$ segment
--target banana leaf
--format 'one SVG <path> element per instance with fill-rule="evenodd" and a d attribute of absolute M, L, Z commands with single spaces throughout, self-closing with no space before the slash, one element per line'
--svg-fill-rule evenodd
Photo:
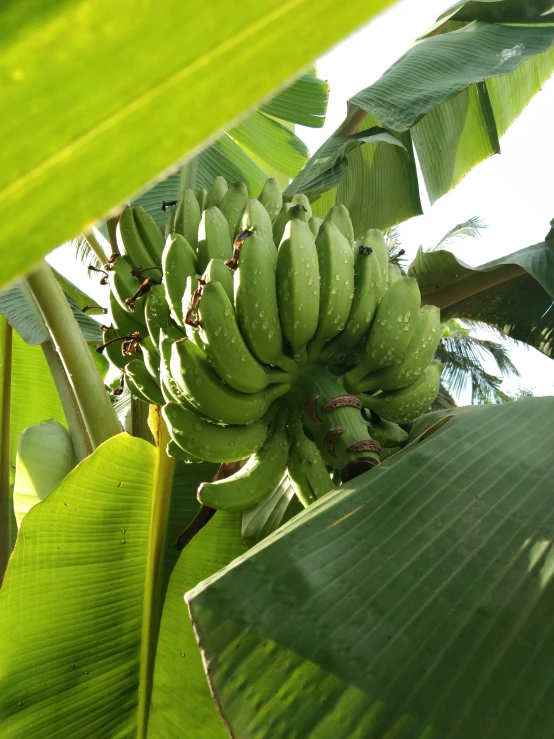
<path fill-rule="evenodd" d="M 428 35 L 419 40 L 373 84 L 350 99 L 348 117 L 332 137 L 359 133 L 375 126 L 383 127 L 402 140 L 406 152 L 385 144 L 374 147 L 364 147 L 350 153 L 340 178 L 329 182 L 327 192 L 314 201 L 313 210 L 319 215 L 335 204 L 342 203 L 349 208 L 357 237 L 370 228 L 387 228 L 422 212 L 417 170 L 412 150 L 416 151 L 428 196 L 432 203 L 449 191 L 480 161 L 500 151 L 500 139 L 554 71 L 554 25 L 544 22 L 553 15 L 528 17 L 530 4 L 523 0 L 467 3 L 449 18 L 447 12 Z M 300 190 L 299 183 L 307 178 L 318 165 L 318 151 L 288 188 L 290 193 Z M 511 26 L 490 22 L 494 18 L 519 18 L 525 15 L 527 23 Z M 542 3 L 532 3 L 535 13 L 542 9 Z"/>
<path fill-rule="evenodd" d="M 186 465 L 178 462 L 171 487 L 172 461 L 163 454 L 166 438 L 162 435 L 159 448 L 123 433 L 107 441 L 75 468 L 48 496 L 25 516 L 0 595 L 2 670 L 0 674 L 0 719 L 5 739 L 30 736 L 52 739 L 86 735 L 87 739 L 114 737 L 226 737 L 225 729 L 211 698 L 182 594 L 246 550 L 240 535 L 240 514 L 217 514 L 180 554 L 174 546 L 175 538 L 199 510 L 195 494 L 198 483 L 214 475 L 215 464 Z"/>
<path fill-rule="evenodd" d="M 545 241 L 475 268 L 466 265 L 449 251 L 442 250 L 430 252 L 419 251 L 409 270 L 409 274 L 417 279 L 420 286 L 423 303 L 440 306 L 443 320 L 451 318 L 470 319 L 490 324 L 507 335 L 533 346 L 550 357 L 554 357 L 554 241 L 548 237 Z"/>
<path fill-rule="evenodd" d="M 202 582 L 186 596 L 217 705 L 233 737 L 244 739 L 307 737 L 365 739 L 369 737 L 481 739 L 543 739 L 554 732 L 550 685 L 554 642 L 551 613 L 554 606 L 554 525 L 550 435 L 554 398 L 540 398 L 493 406 L 472 407 L 456 414 L 426 440 L 397 454 L 338 493 L 329 494 L 223 571 Z"/>
<path fill-rule="evenodd" d="M 107 1 L 69 0 L 56 3 L 42 0 L 2 3 L 0 17 L 3 74 L 0 78 L 0 138 L 9 144 L 0 151 L 0 221 L 3 225 L 0 240 L 4 285 L 20 275 L 53 248 L 82 232 L 176 164 L 260 102 L 265 101 L 329 47 L 390 4 L 392 0 L 375 0 L 360 6 L 335 0 L 283 2 L 263 0 L 237 8 L 226 0 L 215 0 L 191 10 L 189 4 L 146 1 L 136 14 L 126 4 Z"/>

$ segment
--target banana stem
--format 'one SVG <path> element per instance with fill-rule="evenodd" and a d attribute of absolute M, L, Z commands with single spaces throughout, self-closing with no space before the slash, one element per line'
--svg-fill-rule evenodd
<path fill-rule="evenodd" d="M 336 137 L 347 136 L 356 133 L 359 127 L 367 117 L 368 113 L 359 107 L 355 106 L 348 112 L 347 116 L 343 122 L 331 136 Z"/>
<path fill-rule="evenodd" d="M 92 452 L 92 445 L 70 383 L 60 358 L 54 349 L 52 342 L 49 340 L 41 345 L 46 360 L 53 378 L 64 412 L 72 442 L 76 464 L 81 461 Z"/>
<path fill-rule="evenodd" d="M 119 222 L 119 216 L 109 218 L 106 222 L 111 248 L 112 255 L 118 254 L 119 252 L 116 235 L 118 222 Z"/>
<path fill-rule="evenodd" d="M 84 422 L 93 448 L 121 432 L 121 427 L 83 335 L 61 288 L 47 263 L 44 261 L 27 276 L 27 282 L 44 318 L 70 384 Z"/>
<path fill-rule="evenodd" d="M 11 380 L 12 358 L 12 329 L 6 318 L 2 317 L 2 335 L 3 341 L 2 364 L 0 368 L 0 376 L 2 384 L 0 437 L 0 584 L 1 584 L 11 551 L 10 520 L 10 430 L 11 404 Z"/>

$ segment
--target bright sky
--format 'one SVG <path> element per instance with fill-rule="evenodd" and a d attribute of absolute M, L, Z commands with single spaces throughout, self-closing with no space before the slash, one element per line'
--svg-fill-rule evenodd
<path fill-rule="evenodd" d="M 475 266 L 543 241 L 554 215 L 554 178 L 551 173 L 554 160 L 554 137 L 551 132 L 554 115 L 554 78 L 552 78 L 501 140 L 502 154 L 489 159 L 479 165 L 451 192 L 431 206 L 425 197 L 423 205 L 425 214 L 400 225 L 400 237 L 409 257 L 413 257 L 418 246 L 431 247 L 452 227 L 475 215 L 481 216 L 488 226 L 480 239 L 465 239 L 453 250 L 458 257 Z M 331 93 L 326 124 L 322 129 L 301 128 L 296 131 L 306 142 L 312 154 L 332 134 L 345 117 L 347 100 L 360 90 L 370 85 L 409 48 L 415 39 L 429 28 L 443 11 L 452 6 L 454 0 L 403 0 L 318 60 L 318 75 L 330 82 Z M 537 351 L 517 348 L 511 355 L 522 376 L 505 382 L 503 388 L 509 392 L 521 385 L 531 389 L 537 395 L 554 395 L 554 362 Z M 469 402 L 469 392 L 459 402 Z M 493 363 L 487 370 L 495 372 Z"/>
<path fill-rule="evenodd" d="M 481 216 L 489 226 L 480 239 L 464 241 L 454 249 L 456 255 L 471 265 L 478 265 L 544 240 L 554 213 L 554 178 L 552 174 L 554 159 L 554 137 L 551 132 L 554 115 L 554 77 L 548 83 L 501 140 L 502 155 L 491 158 L 479 165 L 452 191 L 432 206 L 424 201 L 425 214 L 400 225 L 400 236 L 409 256 L 413 256 L 418 246 L 431 247 L 455 225 L 475 215 Z M 296 131 L 306 142 L 312 153 L 329 137 L 345 117 L 347 100 L 360 90 L 370 85 L 407 50 L 416 38 L 430 27 L 441 13 L 452 5 L 454 0 L 402 0 L 367 26 L 341 43 L 318 61 L 318 75 L 331 83 L 331 93 L 326 125 L 321 129 L 300 128 Z M 554 395 L 554 362 L 537 351 L 517 348 L 511 355 L 522 376 L 504 382 L 505 391 L 512 392 L 519 386 L 529 388 L 537 395 Z M 48 259 L 65 272 L 59 260 L 67 258 L 63 248 Z M 460 404 L 469 403 L 469 390 L 459 400 Z M 89 281 L 87 289 L 99 300 L 98 294 Z M 493 364 L 486 369 L 495 372 Z"/>

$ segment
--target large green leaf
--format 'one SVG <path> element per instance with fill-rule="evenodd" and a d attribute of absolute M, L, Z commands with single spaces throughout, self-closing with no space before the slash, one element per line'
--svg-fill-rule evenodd
<path fill-rule="evenodd" d="M 422 212 L 412 143 L 417 153 L 428 194 L 432 202 L 453 188 L 477 163 L 500 150 L 500 138 L 554 71 L 554 25 L 537 26 L 534 22 L 527 25 L 509 26 L 483 22 L 478 13 L 468 10 L 463 18 L 441 20 L 431 34 L 418 41 L 373 84 L 349 100 L 349 116 L 334 136 L 341 136 L 381 125 L 400 136 L 409 156 L 398 150 L 380 146 L 370 158 L 366 149 L 348 156 L 348 171 L 339 188 L 329 181 L 329 190 L 314 207 L 315 213 L 341 202 L 349 207 L 357 235 L 361 235 L 370 227 L 386 228 Z M 492 3 L 502 9 L 525 13 L 526 1 L 508 2 Z M 292 184 L 291 190 L 317 165 L 314 156 Z M 467 4 L 485 6 L 484 2 Z"/>
<path fill-rule="evenodd" d="M 535 0 L 531 3 L 524 0 L 461 0 L 440 16 L 439 21 L 445 19 L 464 21 L 482 20 L 493 23 L 554 23 L 554 11 L 551 0 Z"/>
<path fill-rule="evenodd" d="M 425 441 L 397 455 L 340 492 L 330 494 L 251 551 L 186 595 L 218 707 L 235 738 L 383 739 L 443 739 L 543 739 L 554 732 L 550 691 L 554 636 L 550 627 L 553 604 L 554 528 L 550 435 L 554 398 L 544 398 L 469 409 L 456 415 Z"/>
<path fill-rule="evenodd" d="M 0 220 L 3 225 L 0 241 L 4 283 L 21 273 L 48 251 L 89 228 L 91 224 L 196 148 L 301 70 L 327 48 L 388 5 L 392 0 L 374 0 L 361 6 L 336 0 L 323 0 L 315 5 L 307 0 L 249 0 L 238 7 L 226 0 L 218 0 L 195 7 L 192 13 L 189 4 L 162 3 L 146 0 L 139 9 L 106 0 L 66 0 L 60 3 L 27 0 L 2 4 L 0 16 L 2 58 L 0 64 L 0 137 L 8 144 L 0 152 Z"/>
<path fill-rule="evenodd" d="M 105 442 L 24 518 L 0 596 L 2 668 L 0 678 L 0 718 L 6 739 L 32 736 L 53 739 L 79 735 L 89 739 L 124 736 L 169 739 L 179 736 L 224 738 L 225 730 L 213 705 L 183 599 L 184 592 L 246 550 L 240 538 L 240 516 L 217 514 L 180 555 L 174 547 L 175 538 L 198 510 L 195 493 L 198 482 L 214 475 L 215 465 L 178 465 L 172 491 L 170 483 L 171 462 L 147 442 L 122 434 Z"/>
<path fill-rule="evenodd" d="M 554 242 L 547 240 L 476 268 L 469 267 L 455 257 L 451 252 L 443 250 L 426 252 L 420 249 L 409 269 L 409 274 L 417 279 L 421 289 L 423 302 L 440 306 L 443 320 L 453 317 L 471 319 L 489 323 L 510 336 L 535 347 L 551 358 L 554 354 Z"/>

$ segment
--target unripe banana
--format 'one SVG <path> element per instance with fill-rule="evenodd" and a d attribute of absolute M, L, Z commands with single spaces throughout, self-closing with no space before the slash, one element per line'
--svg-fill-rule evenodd
<path fill-rule="evenodd" d="M 97 349 L 98 353 L 103 353 L 108 359 L 111 364 L 120 370 L 123 370 L 129 362 L 136 357 L 131 354 L 123 355 L 122 348 L 123 339 L 117 340 L 118 338 L 126 335 L 125 332 L 117 329 L 109 328 L 104 334 L 104 340 L 105 344 Z M 143 329 L 144 333 L 147 331 Z"/>
<path fill-rule="evenodd" d="M 145 329 L 144 325 L 140 323 L 125 309 L 120 305 L 113 291 L 110 289 L 109 298 L 109 303 L 111 320 L 114 327 L 120 335 L 126 334 L 128 335 L 138 331 L 140 335 L 145 335 Z"/>
<path fill-rule="evenodd" d="M 171 356 L 173 344 L 177 341 L 183 338 L 182 333 L 174 327 L 169 327 L 161 330 L 160 335 L 159 351 L 160 355 L 160 383 L 162 392 L 166 398 L 166 402 L 175 402 L 192 411 L 197 412 L 195 408 L 190 402 L 185 394 L 173 377 L 171 371 Z"/>
<path fill-rule="evenodd" d="M 174 232 L 182 235 L 187 241 L 193 249 L 196 249 L 198 237 L 198 229 L 201 217 L 201 210 L 197 199 L 192 189 L 188 188 L 183 191 L 179 201 L 176 207 L 173 222 Z"/>
<path fill-rule="evenodd" d="M 381 276 L 381 293 L 379 297 L 380 299 L 387 289 L 388 279 L 389 253 L 383 233 L 376 229 L 369 229 L 366 233 L 362 241 L 362 246 L 372 249 L 380 268 Z"/>
<path fill-rule="evenodd" d="M 149 336 L 146 336 L 140 343 L 140 348 L 142 356 L 142 359 L 147 370 L 150 375 L 158 385 L 160 380 L 160 373 L 159 369 L 160 365 L 160 358 L 158 348 L 158 346 L 154 344 Z"/>
<path fill-rule="evenodd" d="M 160 329 L 164 328 L 171 325 L 170 311 L 165 292 L 164 285 L 153 285 L 150 289 L 146 297 L 145 316 L 148 332 L 153 343 L 157 346 L 159 342 Z"/>
<path fill-rule="evenodd" d="M 260 201 L 254 198 L 248 201 L 241 216 L 240 222 L 239 233 L 246 230 L 253 231 L 259 234 L 266 234 L 268 238 L 272 240 L 273 236 L 273 228 L 271 219 L 267 211 Z"/>
<path fill-rule="evenodd" d="M 355 392 L 369 392 L 377 390 L 395 390 L 412 384 L 424 371 L 434 356 L 441 339 L 440 311 L 437 307 L 429 305 L 420 309 L 412 338 L 400 362 L 386 367 L 368 375 L 356 385 L 356 388 L 348 388 Z"/>
<path fill-rule="evenodd" d="M 313 216 L 309 219 L 308 224 L 315 238 L 317 238 L 320 228 L 324 220 L 316 216 Z"/>
<path fill-rule="evenodd" d="M 288 440 L 286 434 L 286 414 L 278 416 L 269 432 L 263 445 L 251 456 L 243 467 L 230 477 L 217 481 L 204 483 L 199 487 L 197 496 L 200 503 L 219 510 L 232 511 L 238 511 L 246 509 L 254 505 L 271 492 L 281 480 L 287 464 L 288 450 Z"/>
<path fill-rule="evenodd" d="M 305 435 L 300 418 L 296 415 L 290 422 L 289 427 L 291 438 L 291 443 L 288 464 L 288 469 L 291 479 L 295 485 L 297 495 L 304 505 L 309 504 L 337 487 L 331 478 L 317 446 Z"/>
<path fill-rule="evenodd" d="M 262 419 L 248 425 L 236 426 L 223 426 L 204 420 L 177 404 L 169 403 L 162 408 L 162 415 L 167 424 L 169 433 L 172 439 L 181 449 L 202 460 L 222 463 L 242 460 L 254 454 L 264 443 L 267 433 L 267 423 Z"/>
<path fill-rule="evenodd" d="M 200 321 L 200 335 L 205 344 L 208 360 L 222 379 L 233 389 L 246 393 L 255 393 L 261 391 L 271 382 L 290 382 L 290 375 L 277 371 L 268 371 L 259 363 L 248 349 L 238 325 L 234 308 L 220 283 L 212 282 L 204 286 L 198 305 Z"/>
<path fill-rule="evenodd" d="M 164 406 L 164 399 L 159 386 L 149 373 L 143 362 L 138 359 L 134 359 L 125 367 L 125 374 L 127 385 L 132 394 L 144 401 L 156 405 Z"/>
<path fill-rule="evenodd" d="M 338 357 L 347 352 L 365 336 L 371 325 L 382 293 L 381 286 L 382 275 L 380 266 L 375 253 L 370 247 L 359 246 L 355 253 L 354 264 L 354 279 L 355 289 L 351 310 L 344 331 L 334 340 L 323 349 L 320 359 L 327 361 L 334 357 Z"/>
<path fill-rule="evenodd" d="M 316 332 L 308 348 L 308 355 L 310 359 L 314 360 L 318 357 L 325 342 L 331 340 L 344 329 L 350 313 L 354 294 L 354 262 L 351 246 L 334 223 L 330 221 L 321 225 L 316 241 L 316 246 L 319 266 L 320 286 L 319 318 Z"/>
<path fill-rule="evenodd" d="M 220 208 L 223 199 L 228 189 L 227 181 L 221 176 L 217 176 L 208 192 L 206 204 L 206 208 L 214 206 Z"/>
<path fill-rule="evenodd" d="M 193 455 L 186 452 L 177 444 L 171 439 L 166 446 L 166 452 L 168 456 L 173 457 L 182 461 L 187 464 L 196 463 L 201 463 L 203 460 Z"/>
<path fill-rule="evenodd" d="M 279 182 L 273 178 L 269 178 L 265 183 L 258 199 L 268 213 L 272 222 L 274 222 L 280 212 L 283 205 L 282 191 Z"/>
<path fill-rule="evenodd" d="M 203 213 L 198 232 L 198 243 L 197 254 L 198 270 L 200 274 L 205 270 L 211 259 L 231 260 L 233 252 L 233 247 L 230 235 L 228 222 L 225 216 L 216 206 L 207 208 Z"/>
<path fill-rule="evenodd" d="M 333 207 L 328 213 L 323 223 L 334 223 L 342 234 L 347 240 L 352 249 L 354 246 L 354 231 L 348 210 L 344 205 L 340 204 Z"/>
<path fill-rule="evenodd" d="M 109 274 L 108 272 L 110 288 L 121 307 L 130 313 L 135 320 L 145 326 L 145 302 L 144 297 L 138 298 L 135 302 L 130 304 L 126 302 L 135 295 L 140 287 L 141 283 L 138 279 L 131 274 L 132 267 L 125 256 L 119 256 L 117 260 L 110 265 Z"/>
<path fill-rule="evenodd" d="M 223 287 L 231 303 L 234 301 L 234 284 L 233 271 L 227 266 L 223 260 L 219 259 L 211 259 L 207 266 L 202 278 L 207 282 L 219 282 Z"/>
<path fill-rule="evenodd" d="M 208 194 L 208 190 L 204 188 L 200 188 L 195 191 L 196 197 L 198 201 L 201 211 L 205 210 L 207 206 Z"/>
<path fill-rule="evenodd" d="M 271 366 L 276 365 L 293 372 L 296 366 L 293 360 L 283 355 L 283 345 L 277 300 L 273 243 L 269 244 L 266 238 L 254 234 L 243 241 L 241 246 L 234 278 L 236 315 L 241 332 L 249 348 L 258 360 Z"/>
<path fill-rule="evenodd" d="M 120 254 L 128 259 L 131 269 L 135 269 L 141 267 L 151 267 L 154 261 L 145 246 L 138 230 L 134 215 L 133 208 L 127 206 L 121 214 L 117 225 L 116 234 L 117 245 Z"/>
<path fill-rule="evenodd" d="M 360 398 L 365 408 L 376 413 L 382 418 L 397 424 L 402 424 L 413 420 L 426 412 L 437 397 L 440 385 L 440 377 L 443 367 L 440 362 L 432 361 L 426 369 L 412 385 L 401 389 L 388 392 L 383 392 L 377 395 L 361 395 Z"/>
<path fill-rule="evenodd" d="M 371 436 L 385 448 L 395 448 L 404 446 L 408 442 L 409 434 L 397 424 L 380 417 L 380 420 L 371 422 Z"/>
<path fill-rule="evenodd" d="M 388 279 L 387 283 L 389 287 L 397 281 L 403 276 L 402 272 L 400 268 L 397 264 L 393 263 L 389 263 L 388 268 Z"/>
<path fill-rule="evenodd" d="M 298 193 L 292 197 L 291 202 L 291 206 L 300 205 L 306 211 L 307 215 L 308 223 L 312 216 L 312 211 L 309 199 L 306 195 L 302 193 Z"/>
<path fill-rule="evenodd" d="M 320 294 L 318 257 L 315 240 L 307 224 L 297 219 L 293 219 L 287 225 L 284 237 L 278 252 L 276 272 L 277 296 L 282 332 L 290 344 L 295 355 L 301 361 L 306 361 L 306 346 L 316 333 L 319 317 L 319 298 Z"/>
<path fill-rule="evenodd" d="M 249 198 L 246 184 L 243 182 L 237 182 L 230 185 L 221 203 L 221 211 L 227 220 L 231 241 L 233 241 L 239 230 L 240 219 Z"/>
<path fill-rule="evenodd" d="M 399 361 L 411 340 L 418 318 L 421 298 L 417 282 L 414 278 L 402 277 L 387 289 L 379 305 L 364 348 L 364 352 L 359 365 L 345 375 L 346 388 L 355 387 L 366 374 Z"/>
<path fill-rule="evenodd" d="M 221 379 L 210 366 L 203 351 L 190 340 L 176 341 L 172 348 L 170 366 L 172 377 L 192 405 L 202 414 L 217 421 L 228 424 L 249 424 L 265 415 L 273 401 L 288 392 L 290 385 L 277 385 L 271 386 L 260 392 L 247 394 L 239 392 L 222 383 Z"/>
<path fill-rule="evenodd" d="M 182 303 L 188 277 L 195 275 L 197 270 L 196 257 L 193 249 L 184 237 L 179 234 L 172 234 L 167 238 L 162 258 L 163 277 L 162 281 L 170 310 L 171 316 L 178 325 L 184 326 L 183 307 Z"/>
<path fill-rule="evenodd" d="M 146 211 L 142 206 L 136 206 L 133 208 L 135 221 L 141 240 L 150 256 L 150 264 L 145 264 L 141 266 L 155 265 L 160 266 L 165 240 L 157 224 Z"/>
<path fill-rule="evenodd" d="M 287 224 L 292 220 L 297 219 L 307 224 L 309 219 L 308 217 L 308 213 L 303 205 L 294 205 L 290 203 L 285 203 L 279 215 L 274 223 L 273 230 L 273 237 L 275 245 L 280 245 L 281 242 L 285 233 Z"/>

